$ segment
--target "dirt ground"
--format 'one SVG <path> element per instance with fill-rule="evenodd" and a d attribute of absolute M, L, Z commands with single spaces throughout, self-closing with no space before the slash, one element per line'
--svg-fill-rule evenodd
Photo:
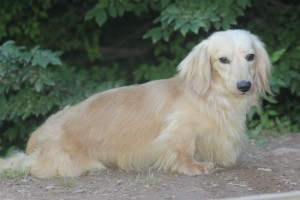
<path fill-rule="evenodd" d="M 60 178 L 49 180 L 43 180 L 28 176 L 19 177 L 12 179 L 2 178 L 0 181 L 0 200 L 48 200 L 52 199 L 71 200 L 127 199 L 216 199 L 266 193 L 277 193 L 291 191 L 300 190 L 300 134 L 294 134 L 273 138 L 269 138 L 265 139 L 265 143 L 260 147 L 250 144 L 247 150 L 234 167 L 227 169 L 217 169 L 211 174 L 194 177 L 190 177 L 173 174 L 165 174 L 156 172 L 143 174 L 131 172 L 130 173 L 116 170 L 110 170 L 102 172 L 91 172 L 81 177 L 72 179 L 68 178 Z"/>

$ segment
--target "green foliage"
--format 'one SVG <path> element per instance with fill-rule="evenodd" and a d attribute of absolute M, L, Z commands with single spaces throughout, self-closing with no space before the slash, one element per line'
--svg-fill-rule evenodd
<path fill-rule="evenodd" d="M 52 93 L 54 88 L 60 90 L 61 88 L 57 86 L 54 80 L 54 75 L 51 71 L 47 69 L 48 65 L 61 65 L 61 62 L 58 56 L 62 53 L 60 52 L 53 52 L 49 50 L 40 50 L 38 46 L 27 52 L 24 47 L 17 47 L 13 41 L 8 41 L 0 47 L 0 93 L 1 94 L 0 101 L 2 105 L 9 105 L 1 107 L 0 120 L 12 120 L 17 117 L 25 119 L 30 115 L 37 115 L 44 114 L 50 110 L 57 101 L 56 97 L 62 94 L 56 94 Z"/>
<path fill-rule="evenodd" d="M 189 32 L 193 32 L 194 34 L 198 34 L 199 30 L 202 29 L 208 32 L 212 26 L 216 29 L 228 29 L 232 25 L 236 25 L 237 23 L 236 18 L 240 16 L 244 15 L 244 9 L 250 5 L 250 0 L 229 0 L 221 1 L 217 0 L 209 1 L 192 0 L 188 1 L 183 1 L 177 0 L 173 1 L 169 0 L 157 1 L 145 1 L 139 0 L 135 1 L 129 0 L 115 0 L 111 1 L 107 0 L 100 0 L 93 8 L 88 11 L 85 17 L 86 20 L 94 19 L 99 26 L 101 26 L 106 23 L 109 17 L 115 18 L 116 17 L 122 17 L 127 12 L 132 12 L 138 16 L 152 9 L 161 13 L 153 22 L 159 26 L 151 28 L 144 36 L 144 38 L 151 38 L 154 43 L 162 39 L 166 41 L 169 41 L 171 35 L 179 31 L 184 37 Z"/>
<path fill-rule="evenodd" d="M 214 0 L 210 1 L 194 0 L 185 1 L 173 0 L 94 0 L 80 1 L 76 0 L 64 1 L 49 0 L 39 1 L 30 0 L 26 1 L 17 0 L 13 2 L 5 0 L 1 2 L 0 13 L 0 98 L 0 154 L 10 153 L 17 148 L 23 148 L 29 134 L 51 114 L 69 104 L 73 104 L 94 93 L 105 89 L 124 85 L 141 83 L 155 79 L 167 78 L 176 73 L 176 67 L 191 49 L 195 45 L 214 31 L 232 28 L 240 28 L 247 29 L 256 34 L 265 42 L 273 64 L 272 88 L 274 95 L 265 97 L 262 110 L 258 112 L 254 110 L 248 117 L 250 130 L 249 135 L 255 137 L 264 134 L 279 134 L 283 132 L 296 132 L 300 130 L 300 103 L 300 51 L 299 34 L 300 20 L 300 2 L 293 0 L 288 1 L 276 0 L 269 1 L 249 0 Z M 60 51 L 44 50 L 46 49 L 57 49 Z M 28 48 L 18 46 L 23 45 Z"/>
<path fill-rule="evenodd" d="M 235 0 L 237 1 L 229 0 L 221 1 L 217 0 L 207 1 L 192 0 L 188 1 L 182 1 L 179 0 L 175 1 L 170 1 L 162 7 L 160 14 L 154 21 L 154 23 L 160 25 L 149 30 L 144 36 L 144 38 L 151 38 L 154 43 L 161 39 L 169 41 L 171 35 L 178 31 L 185 37 L 189 32 L 196 34 L 202 29 L 206 32 L 210 30 L 212 26 L 217 30 L 222 29 L 229 29 L 233 25 L 237 25 L 237 17 L 244 15 L 244 9 L 251 4 L 249 0 Z"/>
<path fill-rule="evenodd" d="M 121 17 L 123 16 L 125 12 L 133 12 L 138 16 L 139 16 L 143 13 L 148 11 L 148 6 L 147 4 L 151 1 L 138 0 L 134 1 L 128 0 L 121 0 L 123 1 L 117 0 L 99 0 L 97 4 L 91 9 L 86 13 L 85 19 L 88 20 L 94 19 L 96 23 L 100 26 L 101 26 L 108 20 L 108 16 L 115 18 L 116 17 Z"/>
<path fill-rule="evenodd" d="M 264 97 L 264 100 L 269 103 L 264 106 L 264 110 L 262 111 L 253 110 L 249 115 L 249 121 L 248 125 L 250 129 L 249 134 L 250 136 L 255 138 L 260 137 L 263 130 L 264 130 L 264 134 L 268 134 L 275 135 L 282 133 L 291 132 L 299 130 L 299 127 L 295 124 L 293 127 L 291 120 L 285 116 L 282 116 L 282 113 L 278 112 L 274 107 L 278 102 L 274 96 L 269 95 Z M 284 82 L 277 77 L 275 77 L 271 80 L 272 88 L 273 92 L 278 93 L 280 88 L 285 86 Z M 282 49 L 272 53 L 274 54 L 269 57 L 274 66 L 276 62 L 280 60 L 284 53 L 285 53 L 286 49 Z"/>
<path fill-rule="evenodd" d="M 254 11 L 246 13 L 252 21 L 247 27 L 256 31 L 261 35 L 264 42 L 268 45 L 268 49 L 271 54 L 271 60 L 273 64 L 273 76 L 271 80 L 272 88 L 274 95 L 267 97 L 263 104 L 263 111 L 258 115 L 253 115 L 249 124 L 251 136 L 258 136 L 264 134 L 268 134 L 275 135 L 290 132 L 298 132 L 300 128 L 300 118 L 298 113 L 300 112 L 300 89 L 299 91 L 300 84 L 299 79 L 300 81 L 300 44 L 298 39 L 300 23 L 298 19 L 300 16 L 300 3 L 293 1 L 288 2 L 280 1 L 260 1 L 256 0 L 252 2 L 253 6 L 258 5 L 254 13 Z M 257 13 L 263 13 L 261 16 L 257 15 Z"/>
<path fill-rule="evenodd" d="M 101 86 L 97 86 L 96 82 L 91 74 L 83 72 L 76 74 L 72 68 L 62 65 L 60 58 L 62 52 L 58 51 L 54 52 L 49 50 L 42 50 L 38 46 L 33 48 L 29 51 L 24 47 L 17 46 L 14 41 L 7 41 L 0 48 L 0 105 L 5 105 L 0 107 L 0 121 L 2 121 L 0 128 L 3 132 L 1 136 L 0 145 L 0 151 L 7 151 L 8 154 L 16 149 L 16 146 L 10 145 L 11 142 L 22 143 L 27 138 L 29 133 L 46 117 L 50 114 L 67 105 L 73 104 L 97 91 L 103 90 L 120 85 L 122 85 L 122 81 L 115 81 L 115 86 L 111 81 L 103 82 Z M 103 76 L 113 72 L 98 69 L 97 73 L 100 72 Z"/>

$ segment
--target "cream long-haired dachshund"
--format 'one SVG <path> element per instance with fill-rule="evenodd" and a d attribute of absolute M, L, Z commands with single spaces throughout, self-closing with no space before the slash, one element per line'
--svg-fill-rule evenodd
<path fill-rule="evenodd" d="M 19 153 L 11 157 L 0 161 L 0 169 L 13 168 L 28 168 L 33 175 L 42 178 L 58 176 L 78 176 L 89 170 L 96 169 L 102 169 L 108 166 L 116 166 L 124 170 L 146 170 L 153 169 L 179 173 L 191 176 L 207 173 L 217 166 L 227 167 L 235 163 L 246 141 L 245 126 L 246 115 L 250 108 L 259 105 L 260 96 L 270 92 L 268 79 L 271 69 L 270 61 L 263 44 L 255 35 L 243 30 L 230 30 L 215 33 L 205 40 L 198 44 L 178 66 L 178 74 L 173 78 L 154 81 L 143 84 L 113 89 L 93 95 L 84 101 L 73 106 L 69 106 L 53 115 L 31 135 L 27 145 L 26 154 Z"/>

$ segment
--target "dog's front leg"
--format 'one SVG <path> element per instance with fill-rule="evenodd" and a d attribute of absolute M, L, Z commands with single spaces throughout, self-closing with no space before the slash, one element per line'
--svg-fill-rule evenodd
<path fill-rule="evenodd" d="M 207 174 L 214 169 L 214 167 L 213 163 L 209 162 L 196 162 L 194 158 L 187 154 L 178 157 L 177 164 L 176 164 L 178 167 L 174 169 L 180 174 L 182 174 L 190 176 L 195 176 L 203 174 Z"/>
<path fill-rule="evenodd" d="M 213 170 L 215 168 L 214 167 L 213 163 L 209 162 L 197 162 L 194 157 L 195 151 L 195 139 L 189 140 L 189 138 L 181 138 L 180 142 L 179 140 L 177 146 L 177 147 L 175 151 L 177 152 L 177 156 L 173 170 L 177 171 L 178 173 L 190 176 L 194 176 L 202 174 L 206 174 Z"/>
<path fill-rule="evenodd" d="M 190 176 L 194 176 L 202 174 L 206 174 L 210 172 L 214 167 L 213 163 L 209 162 L 197 162 L 194 157 L 195 155 L 195 150 L 197 134 L 195 132 L 190 126 L 181 126 L 181 128 L 178 128 L 179 124 L 175 127 L 171 125 L 164 130 L 156 140 L 153 147 L 156 160 L 156 166 L 165 170 L 165 171 L 169 171 Z"/>

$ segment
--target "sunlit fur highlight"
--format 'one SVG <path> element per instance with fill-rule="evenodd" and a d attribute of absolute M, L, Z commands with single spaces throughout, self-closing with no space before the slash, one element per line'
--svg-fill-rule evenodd
<path fill-rule="evenodd" d="M 178 74 L 173 78 L 154 81 L 143 84 L 113 89 L 93 95 L 84 101 L 73 106 L 69 106 L 53 115 L 42 125 L 32 133 L 27 145 L 26 153 L 19 153 L 9 158 L 0 160 L 0 169 L 13 168 L 29 168 L 33 175 L 42 178 L 48 178 L 58 176 L 74 177 L 93 169 L 103 169 L 109 166 L 115 166 L 125 170 L 147 171 L 151 169 L 178 173 L 192 176 L 209 172 L 215 166 L 227 167 L 235 163 L 246 141 L 245 130 L 246 113 L 254 106 L 259 106 L 259 98 L 266 93 L 270 93 L 268 78 L 271 70 L 269 59 L 263 44 L 257 37 L 246 31 L 240 30 L 231 30 L 216 33 L 196 46 L 178 66 Z M 235 82 L 245 79 L 252 82 L 251 90 L 243 94 L 235 87 Z M 232 61 L 230 65 L 220 64 L 218 59 L 220 55 L 229 56 Z M 245 52 L 255 53 L 255 59 L 252 63 L 244 60 Z"/>

